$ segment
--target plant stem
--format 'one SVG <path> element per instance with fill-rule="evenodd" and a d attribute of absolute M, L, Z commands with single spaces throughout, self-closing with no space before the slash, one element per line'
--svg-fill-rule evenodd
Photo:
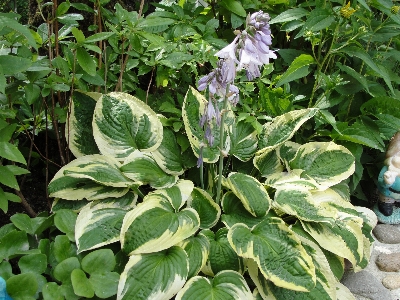
<path fill-rule="evenodd" d="M 226 88 L 226 93 L 224 99 L 222 111 L 221 121 L 220 128 L 220 143 L 219 147 L 221 152 L 220 155 L 218 173 L 217 193 L 216 196 L 216 203 L 219 204 L 220 198 L 222 181 L 223 165 L 224 156 L 222 152 L 222 150 L 224 146 L 224 126 L 225 120 L 228 101 L 228 97 L 227 95 L 229 92 L 229 88 L 230 84 L 228 84 Z"/>
<path fill-rule="evenodd" d="M 19 197 L 21 200 L 21 204 L 22 204 L 29 215 L 31 217 L 36 217 L 37 215 L 37 214 L 32 208 L 26 200 L 21 191 L 15 190 L 15 192 Z"/>

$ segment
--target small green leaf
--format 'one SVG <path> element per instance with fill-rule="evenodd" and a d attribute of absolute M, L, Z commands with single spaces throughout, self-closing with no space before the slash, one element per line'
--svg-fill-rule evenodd
<path fill-rule="evenodd" d="M 82 47 L 78 47 L 76 50 L 76 55 L 78 63 L 82 68 L 85 72 L 87 72 L 89 75 L 94 76 L 96 75 L 96 64 L 93 57 Z"/>
<path fill-rule="evenodd" d="M 65 299 L 63 295 L 60 287 L 57 283 L 53 282 L 48 282 L 43 286 L 42 291 L 43 299 L 46 300 L 63 300 Z"/>
<path fill-rule="evenodd" d="M 18 162 L 23 164 L 26 165 L 26 161 L 24 157 L 21 153 L 17 147 L 10 143 L 6 142 L 0 142 L 0 157 L 2 157 L 12 161 Z"/>
<path fill-rule="evenodd" d="M 34 297 L 37 291 L 38 287 L 38 282 L 35 274 L 31 273 L 21 274 L 12 276 L 6 281 L 7 289 L 8 293 L 12 299 L 35 299 Z"/>
<path fill-rule="evenodd" d="M 314 58 L 310 55 L 306 54 L 302 54 L 296 58 L 290 65 L 288 69 L 281 76 L 276 84 L 277 88 L 278 87 L 284 84 L 303 77 L 307 76 L 309 73 L 308 66 L 312 64 L 316 64 Z"/>
<path fill-rule="evenodd" d="M 69 1 L 67 1 L 65 2 L 59 3 L 59 4 L 56 11 L 56 17 L 58 17 L 63 15 L 67 12 L 70 7 L 71 6 Z"/>
<path fill-rule="evenodd" d="M 15 255 L 24 253 L 25 252 L 29 249 L 29 246 L 26 232 L 14 230 L 3 236 L 0 240 L 0 258 L 1 260 L 6 259 L 6 260 Z"/>
<path fill-rule="evenodd" d="M 85 43 L 93 43 L 104 40 L 109 38 L 115 34 L 114 32 L 98 32 L 100 33 L 96 33 L 90 36 L 85 39 Z"/>
<path fill-rule="evenodd" d="M 63 283 L 70 283 L 71 281 L 71 274 L 75 269 L 79 269 L 80 265 L 79 261 L 77 257 L 69 257 L 58 264 L 54 269 L 53 274 L 55 279 Z"/>
<path fill-rule="evenodd" d="M 19 186 L 15 176 L 14 175 L 14 174 L 5 167 L 0 165 L 0 183 L 5 185 L 9 187 L 14 189 L 19 190 Z"/>
<path fill-rule="evenodd" d="M 74 291 L 76 295 L 88 298 L 92 298 L 94 295 L 94 291 L 93 287 L 83 271 L 80 269 L 74 269 L 71 274 L 71 280 Z"/>
<path fill-rule="evenodd" d="M 21 271 L 21 273 L 30 273 L 28 272 L 34 273 L 41 274 L 45 272 L 47 267 L 47 256 L 44 254 L 30 254 L 28 255 L 22 256 L 18 262 L 18 265 Z"/>
<path fill-rule="evenodd" d="M 304 16 L 308 15 L 309 13 L 310 12 L 303 8 L 293 8 L 287 10 L 270 20 L 269 24 L 280 23 L 288 22 L 294 20 L 298 20 Z"/>
<path fill-rule="evenodd" d="M 54 256 L 59 263 L 63 262 L 65 260 L 76 256 L 76 249 L 75 245 L 72 244 L 69 239 L 66 235 L 57 235 L 55 239 L 54 244 L 52 244 L 52 249 Z"/>
<path fill-rule="evenodd" d="M 61 209 L 63 210 L 60 210 L 55 213 L 54 222 L 55 226 L 62 232 L 65 233 L 71 242 L 75 242 L 75 236 L 74 238 L 75 230 L 75 225 L 77 217 L 77 214 L 71 210 L 65 209 Z"/>
<path fill-rule="evenodd" d="M 107 272 L 105 273 L 97 273 L 91 274 L 89 280 L 94 289 L 96 296 L 103 299 L 111 297 L 117 294 L 118 285 L 120 277 L 120 274 L 115 272 Z"/>
<path fill-rule="evenodd" d="M 225 8 L 239 16 L 244 17 L 246 17 L 247 14 L 241 3 L 241 2 L 234 0 L 222 0 L 221 3 Z"/>
<path fill-rule="evenodd" d="M 30 66 L 33 62 L 29 59 L 17 56 L 9 55 L 0 55 L 0 66 L 2 69 L 5 75 L 13 75 L 22 72 L 26 71 Z"/>
<path fill-rule="evenodd" d="M 82 259 L 82 269 L 86 272 L 92 275 L 97 273 L 100 274 L 113 271 L 116 264 L 115 258 L 112 250 L 108 249 L 102 249 L 91 252 Z"/>

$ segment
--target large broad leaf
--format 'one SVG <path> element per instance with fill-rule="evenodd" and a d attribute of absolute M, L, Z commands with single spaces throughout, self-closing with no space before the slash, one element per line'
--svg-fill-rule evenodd
<path fill-rule="evenodd" d="M 207 275 L 213 276 L 219 272 L 225 270 L 231 270 L 236 271 L 243 274 L 245 268 L 244 263 L 242 257 L 238 256 L 237 254 L 229 243 L 227 236 L 229 230 L 225 228 L 221 228 L 215 233 L 210 230 L 205 230 L 201 231 L 199 235 L 204 236 L 208 239 L 210 246 L 209 253 L 206 265 L 202 268 L 202 272 Z"/>
<path fill-rule="evenodd" d="M 182 248 L 175 246 L 166 250 L 155 253 L 135 255 L 131 256 L 121 276 L 118 287 L 117 300 L 129 300 L 133 299 L 154 300 L 166 300 L 171 298 L 182 288 L 186 281 L 188 274 L 188 261 L 186 253 Z"/>
<path fill-rule="evenodd" d="M 207 229 L 213 227 L 217 223 L 219 219 L 221 214 L 221 210 L 218 204 L 216 204 L 210 195 L 205 191 L 199 188 L 194 188 L 188 201 L 188 206 L 196 210 L 200 218 L 200 229 Z"/>
<path fill-rule="evenodd" d="M 299 147 L 294 158 L 289 162 L 291 169 L 300 169 L 304 171 L 300 174 L 302 178 L 315 180 L 318 184 L 320 189 L 325 189 L 338 183 L 348 178 L 355 171 L 355 159 L 349 150 L 344 147 L 331 142 L 310 142 Z"/>
<path fill-rule="evenodd" d="M 120 197 L 124 195 L 128 192 L 129 188 L 114 187 L 110 186 L 105 186 L 87 178 L 75 178 L 70 176 L 64 175 L 64 171 L 71 167 L 73 168 L 81 164 L 84 157 L 75 160 L 60 169 L 49 184 L 48 189 L 50 197 L 55 197 L 67 200 L 81 200 L 85 198 L 88 200 L 98 200 L 110 197 Z M 112 168 L 110 165 L 105 168 Z M 97 174 L 93 174 L 93 175 L 98 177 Z M 108 178 L 106 182 L 110 182 Z"/>
<path fill-rule="evenodd" d="M 266 179 L 265 184 L 276 189 L 282 188 L 281 189 L 289 188 L 287 189 L 306 189 L 308 190 L 317 189 L 319 186 L 317 182 L 311 178 L 302 178 L 301 175 L 303 172 L 303 170 L 296 169 L 289 172 L 285 172 L 275 173 L 271 175 Z"/>
<path fill-rule="evenodd" d="M 271 281 L 276 285 L 281 287 L 298 291 L 311 291 L 315 286 L 316 278 L 314 265 L 311 258 L 306 252 L 298 238 L 280 218 L 272 217 L 261 222 L 252 228 L 240 223 L 236 224 L 229 229 L 228 239 L 232 247 L 241 257 L 253 259 L 257 264 L 261 272 L 265 278 Z"/>
<path fill-rule="evenodd" d="M 372 114 L 377 117 L 381 114 L 389 114 L 394 116 L 398 118 L 400 118 L 400 103 L 399 99 L 394 98 L 390 97 L 376 97 L 369 100 L 361 105 L 360 109 L 363 113 L 364 114 L 368 114 L 368 113 Z"/>
<path fill-rule="evenodd" d="M 204 140 L 204 131 L 200 124 L 201 115 L 204 111 L 207 103 L 207 99 L 191 86 L 185 97 L 182 109 L 182 114 L 186 132 L 192 149 L 194 154 L 199 158 L 200 152 L 200 145 Z M 208 146 L 203 148 L 202 153 L 203 161 L 207 163 L 215 163 L 219 159 L 220 153 L 219 145 L 220 143 L 220 128 L 214 125 L 211 130 L 214 137 L 214 142 L 213 146 Z M 229 137 L 223 137 L 226 138 L 225 144 L 227 144 L 225 149 L 229 149 Z"/>
<path fill-rule="evenodd" d="M 233 125 L 230 135 L 231 143 L 230 150 L 229 152 L 240 160 L 243 161 L 247 161 L 251 159 L 256 151 L 258 141 L 257 136 L 257 132 L 254 128 L 252 124 L 244 121 L 240 121 Z"/>
<path fill-rule="evenodd" d="M 184 209 L 177 213 L 168 200 L 159 197 L 156 194 L 154 197 L 150 196 L 143 202 L 139 204 L 132 210 L 127 213 L 124 219 L 120 234 L 120 239 L 123 251 L 130 255 L 136 254 L 157 252 L 168 248 L 180 242 L 194 234 L 199 228 L 200 220 L 196 211 L 191 208 Z"/>
<path fill-rule="evenodd" d="M 248 212 L 244 207 L 240 200 L 235 194 L 231 192 L 226 192 L 221 201 L 222 208 L 224 212 L 221 218 L 222 222 L 229 228 L 233 226 L 238 223 L 242 223 L 246 225 L 251 228 L 259 223 L 266 218 L 266 216 L 260 217 L 255 217 Z"/>
<path fill-rule="evenodd" d="M 310 191 L 306 189 L 290 188 L 280 188 L 275 193 L 273 205 L 283 212 L 287 214 L 295 216 L 300 219 L 305 221 L 318 222 L 323 222 L 334 223 L 337 213 L 336 209 L 335 209 L 326 203 L 321 203 L 314 200 Z"/>
<path fill-rule="evenodd" d="M 93 132 L 95 140 L 102 154 L 113 156 L 121 160 L 127 157 L 134 151 L 138 149 L 142 151 L 151 151 L 156 150 L 162 141 L 163 133 L 163 128 L 161 123 L 153 110 L 143 102 L 135 97 L 125 93 L 112 93 L 104 95 L 97 101 L 93 121 Z"/>
<path fill-rule="evenodd" d="M 187 282 L 182 290 L 180 290 L 175 299 L 178 300 L 190 300 L 194 299 L 215 300 L 226 300 L 249 299 L 253 299 L 252 294 L 245 280 L 242 275 L 234 271 L 226 270 L 219 273 L 212 279 L 199 276 L 194 277 Z"/>
<path fill-rule="evenodd" d="M 281 76 L 276 84 L 277 88 L 278 87 L 284 84 L 300 78 L 302 78 L 306 76 L 310 73 L 308 66 L 315 63 L 315 62 L 314 58 L 310 55 L 306 54 L 302 54 L 294 60 L 286 71 Z"/>
<path fill-rule="evenodd" d="M 188 278 L 196 276 L 205 265 L 207 261 L 209 255 L 210 249 L 210 244 L 207 238 L 203 235 L 196 235 L 198 236 L 193 236 L 186 239 L 178 244 L 177 245 L 183 248 L 187 254 L 189 261 L 189 267 Z"/>
<path fill-rule="evenodd" d="M 348 259 L 354 266 L 358 265 L 362 262 L 363 258 L 364 237 L 362 233 L 362 219 L 351 214 L 348 214 L 344 212 L 340 212 L 336 221 L 335 224 L 307 222 L 301 221 L 304 230 L 310 234 L 318 243 L 321 247 L 335 254 Z"/>
<path fill-rule="evenodd" d="M 97 154 L 82 156 L 76 159 L 63 168 L 63 174 L 69 177 L 75 178 L 88 179 L 92 180 L 97 183 L 107 186 L 118 187 L 128 187 L 134 184 L 133 182 L 123 175 L 123 174 L 119 169 L 122 165 L 115 158 L 108 156 L 101 155 Z"/>
<path fill-rule="evenodd" d="M 126 177 L 127 177 L 142 184 L 148 184 L 154 188 L 163 188 L 170 187 L 176 183 L 178 179 L 178 175 L 171 175 L 164 172 L 158 165 L 151 155 L 151 154 L 146 153 L 136 150 L 125 160 L 124 165 L 120 169 Z"/>
<path fill-rule="evenodd" d="M 258 169 L 263 177 L 268 177 L 268 176 L 278 172 L 282 172 L 284 168 L 283 167 L 278 156 L 276 151 L 273 149 L 266 149 L 263 151 L 261 151 L 254 157 L 253 162 L 254 166 Z"/>
<path fill-rule="evenodd" d="M 78 252 L 99 248 L 100 247 L 114 242 L 119 241 L 122 224 L 123 219 L 128 210 L 134 207 L 138 196 L 132 193 L 127 193 L 126 195 L 120 198 L 113 198 L 93 203 L 90 203 L 83 207 L 78 216 L 75 227 L 75 238 L 78 249 Z"/>
<path fill-rule="evenodd" d="M 96 102 L 94 98 L 87 94 L 75 91 L 72 99 L 70 116 L 66 126 L 66 135 L 69 142 L 69 148 L 75 157 L 92 154 L 98 154 L 99 150 L 95 142 L 93 135 L 92 121 Z"/>
<path fill-rule="evenodd" d="M 172 175 L 181 175 L 184 171 L 182 164 L 182 159 L 181 150 L 177 142 L 173 131 L 168 128 L 163 128 L 163 138 L 162 142 L 158 148 L 154 151 L 151 154 L 154 159 L 157 163 L 160 168 L 166 173 Z"/>
<path fill-rule="evenodd" d="M 231 173 L 226 179 L 224 178 L 222 182 L 223 185 L 228 188 L 242 201 L 243 205 L 247 211 L 251 214 L 256 217 L 260 217 L 265 216 L 268 212 L 270 208 L 271 200 L 267 192 L 262 184 L 253 177 L 245 174 L 237 173 Z"/>
<path fill-rule="evenodd" d="M 293 137 L 294 133 L 299 129 L 301 125 L 309 119 L 313 117 L 317 111 L 317 109 L 302 109 L 289 112 L 283 115 L 277 117 L 270 123 L 266 123 L 263 127 L 262 131 L 259 138 L 259 149 L 260 149 L 258 153 L 263 152 L 267 149 L 264 148 L 276 148 Z"/>

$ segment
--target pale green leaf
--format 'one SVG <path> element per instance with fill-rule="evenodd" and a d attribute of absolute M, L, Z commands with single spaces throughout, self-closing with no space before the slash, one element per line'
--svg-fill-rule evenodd
<path fill-rule="evenodd" d="M 74 291 L 76 295 L 88 298 L 92 298 L 94 295 L 94 291 L 93 287 L 83 271 L 80 269 L 74 269 L 71 273 L 71 281 Z"/>

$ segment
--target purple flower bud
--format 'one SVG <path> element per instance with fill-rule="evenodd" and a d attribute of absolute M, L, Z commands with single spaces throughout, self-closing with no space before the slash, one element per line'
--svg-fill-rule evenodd
<path fill-rule="evenodd" d="M 211 148 L 213 146 L 214 142 L 214 137 L 211 130 L 211 126 L 209 124 L 206 128 L 205 133 L 205 137 L 207 141 Z"/>

